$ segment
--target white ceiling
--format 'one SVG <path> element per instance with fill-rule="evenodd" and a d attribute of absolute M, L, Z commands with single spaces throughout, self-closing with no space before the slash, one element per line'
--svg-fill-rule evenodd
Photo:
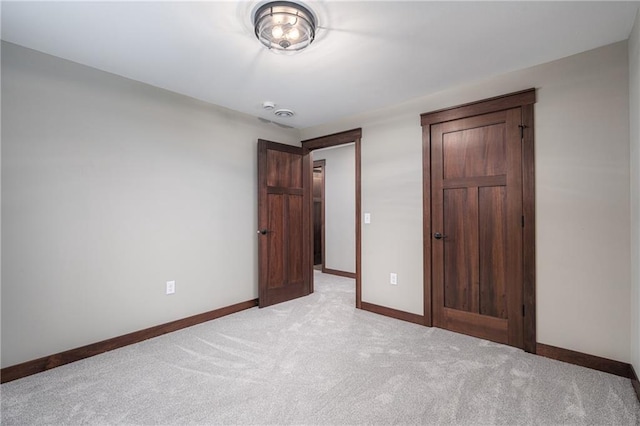
<path fill-rule="evenodd" d="M 262 46 L 254 36 L 251 21 L 252 11 L 265 1 L 133 2 L 2 2 L 2 39 L 20 45 L 232 109 L 298 128 L 310 127 L 346 116 L 387 106 L 468 82 L 546 62 L 626 39 L 630 33 L 640 2 L 511 2 L 345 1 L 326 0 L 304 2 L 317 16 L 320 28 L 315 41 L 307 50 L 289 56 L 274 54 Z M 283 120 L 261 109 L 262 101 L 273 101 L 280 107 L 295 110 L 296 116 Z"/>

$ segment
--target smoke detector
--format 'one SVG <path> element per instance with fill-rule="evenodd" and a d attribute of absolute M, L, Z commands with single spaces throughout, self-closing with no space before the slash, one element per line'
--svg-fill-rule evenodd
<path fill-rule="evenodd" d="M 283 118 L 289 118 L 295 115 L 293 111 L 288 109 L 279 109 L 274 112 L 274 114 L 277 116 Z"/>
<path fill-rule="evenodd" d="M 275 107 L 275 103 L 270 101 L 266 101 L 262 103 L 262 105 L 263 109 L 269 111 L 273 110 Z"/>

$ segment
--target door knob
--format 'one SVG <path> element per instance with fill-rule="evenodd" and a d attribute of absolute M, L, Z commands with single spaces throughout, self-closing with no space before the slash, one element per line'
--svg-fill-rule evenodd
<path fill-rule="evenodd" d="M 438 240 L 445 238 L 446 238 L 446 235 L 444 235 L 438 232 L 435 232 L 433 235 L 434 238 Z"/>
<path fill-rule="evenodd" d="M 261 229 L 263 230 L 258 230 L 257 233 L 262 235 L 266 235 L 268 232 L 268 230 L 266 229 Z"/>

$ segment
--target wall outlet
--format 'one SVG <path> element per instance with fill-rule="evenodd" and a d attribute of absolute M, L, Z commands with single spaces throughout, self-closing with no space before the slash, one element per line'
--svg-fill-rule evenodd
<path fill-rule="evenodd" d="M 393 285 L 397 285 L 397 274 L 395 273 L 390 273 L 390 284 Z"/>
<path fill-rule="evenodd" d="M 174 294 L 175 292 L 175 281 L 173 280 L 171 281 L 167 281 L 166 284 L 166 293 L 167 295 Z"/>
<path fill-rule="evenodd" d="M 366 224 L 370 224 L 371 222 L 371 214 L 369 213 L 364 213 L 364 223 Z"/>

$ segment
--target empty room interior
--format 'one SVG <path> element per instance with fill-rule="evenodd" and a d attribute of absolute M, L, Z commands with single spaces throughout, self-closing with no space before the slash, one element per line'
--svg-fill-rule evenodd
<path fill-rule="evenodd" d="M 113 2 L 1 1 L 1 423 L 8 424 L 640 424 L 640 2 L 593 1 L 585 2 L 278 1 L 232 0 L 192 2 Z"/>

